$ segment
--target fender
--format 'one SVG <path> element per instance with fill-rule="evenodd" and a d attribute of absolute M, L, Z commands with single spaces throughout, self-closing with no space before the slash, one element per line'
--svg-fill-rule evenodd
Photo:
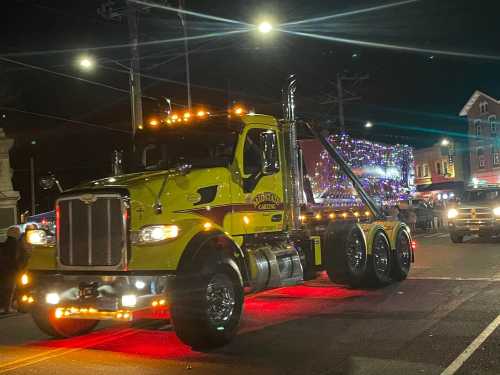
<path fill-rule="evenodd" d="M 364 232 L 366 238 L 367 248 L 367 254 L 370 255 L 372 254 L 373 241 L 375 234 L 379 231 L 386 233 L 386 234 L 389 239 L 389 236 L 386 231 L 385 231 L 384 226 L 379 223 L 375 222 L 376 223 L 366 224 L 361 224 L 361 226 Z"/>
<path fill-rule="evenodd" d="M 249 278 L 243 251 L 232 239 L 223 232 L 219 230 L 213 230 L 211 231 L 201 232 L 195 235 L 189 242 L 184 251 L 178 264 L 177 273 L 181 274 L 189 271 L 192 266 L 198 261 L 205 257 L 212 257 L 222 263 L 226 263 L 237 271 L 240 277 L 243 286 L 248 283 Z M 224 249 L 223 253 L 212 250 L 208 252 L 203 251 L 204 246 L 212 241 L 216 241 L 220 242 Z"/>

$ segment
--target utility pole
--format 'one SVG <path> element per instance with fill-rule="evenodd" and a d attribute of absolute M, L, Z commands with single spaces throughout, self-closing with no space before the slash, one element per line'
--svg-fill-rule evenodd
<path fill-rule="evenodd" d="M 352 90 L 356 88 L 361 82 L 369 78 L 369 75 L 359 76 L 346 76 L 338 73 L 336 78 L 336 96 L 328 93 L 325 100 L 320 103 L 323 104 L 334 104 L 334 103 L 338 105 L 338 117 L 341 131 L 345 130 L 345 121 L 344 106 L 346 102 L 361 100 L 363 98 L 360 96 L 355 94 Z M 343 81 L 351 81 L 350 89 L 348 90 L 343 86 Z"/>
<path fill-rule="evenodd" d="M 187 22 L 186 18 L 184 14 L 179 12 L 178 14 L 180 19 L 181 25 L 183 29 L 184 42 L 185 62 L 186 77 L 187 95 L 188 110 L 190 111 L 192 107 L 191 90 L 190 67 L 189 54 L 188 35 L 187 26 Z M 185 8 L 185 0 L 179 0 L 179 9 L 182 10 Z"/>
<path fill-rule="evenodd" d="M 36 213 L 36 206 L 35 185 L 35 169 L 34 158 L 32 155 L 30 158 L 30 183 L 31 203 L 31 215 L 35 215 Z"/>
<path fill-rule="evenodd" d="M 343 95 L 342 81 L 342 77 L 341 74 L 337 73 L 337 93 L 338 107 L 339 121 L 341 129 L 341 130 L 345 130 L 344 108 Z"/>
<path fill-rule="evenodd" d="M 138 33 L 138 9 L 132 2 L 127 0 L 127 19 L 130 37 L 131 49 L 130 76 L 129 75 L 130 85 L 131 115 L 132 119 L 132 137 L 135 138 L 136 131 L 141 126 L 143 121 L 142 104 L 142 96 L 140 76 L 139 48 L 138 45 L 139 40 Z"/>

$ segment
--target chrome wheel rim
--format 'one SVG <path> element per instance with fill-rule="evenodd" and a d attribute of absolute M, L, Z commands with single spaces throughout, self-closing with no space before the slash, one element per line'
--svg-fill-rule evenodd
<path fill-rule="evenodd" d="M 356 272 L 360 271 L 363 267 L 365 255 L 364 246 L 358 235 L 354 233 L 350 238 L 347 247 L 347 259 L 349 266 L 352 271 Z"/>
<path fill-rule="evenodd" d="M 213 325 L 218 327 L 226 324 L 231 318 L 233 314 L 235 305 L 235 292 L 231 281 L 228 276 L 221 274 L 215 274 L 208 284 L 206 293 L 207 305 L 207 314 L 210 321 Z"/>
<path fill-rule="evenodd" d="M 383 237 L 379 236 L 376 240 L 373 253 L 374 260 L 375 270 L 379 275 L 386 274 L 388 270 L 389 262 L 389 251 L 386 243 Z"/>
<path fill-rule="evenodd" d="M 410 263 L 410 255 L 411 257 L 410 244 L 409 239 L 404 235 L 403 234 L 400 238 L 397 250 L 397 254 L 398 258 L 400 264 L 407 268 Z"/>

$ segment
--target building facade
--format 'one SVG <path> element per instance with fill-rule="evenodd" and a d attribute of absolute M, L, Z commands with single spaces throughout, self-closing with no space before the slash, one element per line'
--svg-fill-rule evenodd
<path fill-rule="evenodd" d="M 460 116 L 467 117 L 468 123 L 468 131 L 471 179 L 469 182 L 495 184 L 500 184 L 500 101 L 480 91 L 475 91 L 471 97 L 460 112 Z"/>
<path fill-rule="evenodd" d="M 452 198 L 464 189 L 464 184 L 467 178 L 467 171 L 464 152 L 464 147 L 459 143 L 451 139 L 446 139 L 431 147 L 414 150 L 415 169 L 415 181 L 417 188 L 417 198 L 433 201 Z"/>

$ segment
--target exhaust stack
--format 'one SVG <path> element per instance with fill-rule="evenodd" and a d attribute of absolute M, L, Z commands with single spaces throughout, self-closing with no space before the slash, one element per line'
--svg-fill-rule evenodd
<path fill-rule="evenodd" d="M 296 80 L 294 75 L 289 75 L 286 85 L 282 92 L 283 98 L 283 110 L 284 114 L 283 131 L 283 142 L 287 167 L 284 175 L 285 197 L 285 223 L 288 230 L 293 231 L 300 229 L 300 198 L 302 193 L 300 189 L 301 183 L 299 165 L 299 150 L 297 142 L 297 134 L 295 112 L 295 102 Z"/>

